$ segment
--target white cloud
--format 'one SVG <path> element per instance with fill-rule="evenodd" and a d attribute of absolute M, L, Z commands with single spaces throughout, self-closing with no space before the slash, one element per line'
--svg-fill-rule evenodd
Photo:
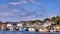
<path fill-rule="evenodd" d="M 0 16 L 16 16 L 11 12 L 0 12 Z"/>
<path fill-rule="evenodd" d="M 25 1 L 21 1 L 19 2 L 12 2 L 8 3 L 11 5 L 15 5 L 13 6 L 24 4 L 28 2 Z"/>
<path fill-rule="evenodd" d="M 18 17 L 20 17 L 21 18 L 21 20 L 24 18 L 26 19 L 30 19 L 36 17 L 36 16 L 41 16 L 37 14 L 35 11 L 33 11 L 33 9 L 23 8 L 23 7 L 21 7 L 19 9 L 15 8 L 16 5 L 22 5 L 22 4 L 40 4 L 38 2 L 33 1 L 32 0 L 30 1 L 30 0 L 23 0 L 18 2 L 11 2 L 6 4 L 2 4 L 2 5 L 0 5 L 0 9 L 2 8 L 2 11 L 0 10 L 0 16 L 4 17 L 3 16 L 9 18 L 9 16 L 13 17 L 12 19 L 8 19 L 14 21 L 12 20 L 14 18 L 14 19 L 17 17 L 19 19 Z M 12 7 L 11 5 L 13 5 L 14 7 L 13 9 L 11 9 Z M 11 6 L 11 7 L 10 6 Z M 9 8 L 10 7 L 10 8 Z"/>
<path fill-rule="evenodd" d="M 20 3 L 18 2 L 12 2 L 8 4 L 14 5 L 18 5 Z"/>
<path fill-rule="evenodd" d="M 37 2 L 33 0 L 22 0 L 18 2 L 11 2 L 8 4 L 16 6 L 17 5 L 28 4 L 35 4 L 40 5 L 42 3 L 38 2 Z"/>
<path fill-rule="evenodd" d="M 20 17 L 31 17 L 32 16 L 36 17 L 36 16 L 41 16 L 37 14 L 35 11 L 33 11 L 32 9 L 24 8 L 23 7 L 20 7 L 20 10 L 17 9 L 9 9 L 9 7 L 8 6 L 10 6 L 8 4 L 5 5 L 5 4 L 3 5 L 3 9 L 7 7 L 8 7 L 6 10 L 3 10 L 3 12 L 0 12 L 0 16 L 20 16 Z M 11 4 L 19 4 L 19 2 L 11 3 Z M 22 11 L 19 11 L 22 10 Z M 6 11 L 6 10 L 8 10 Z M 8 9 L 9 9 L 9 10 Z M 24 12 L 23 12 L 24 11 Z"/>

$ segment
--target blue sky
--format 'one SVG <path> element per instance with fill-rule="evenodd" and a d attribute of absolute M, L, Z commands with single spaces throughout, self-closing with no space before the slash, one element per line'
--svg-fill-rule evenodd
<path fill-rule="evenodd" d="M 6 22 L 7 21 L 17 22 L 23 20 L 38 20 L 36 19 L 43 20 L 45 18 L 51 18 L 49 17 L 60 15 L 60 0 L 0 0 L 0 21 Z"/>

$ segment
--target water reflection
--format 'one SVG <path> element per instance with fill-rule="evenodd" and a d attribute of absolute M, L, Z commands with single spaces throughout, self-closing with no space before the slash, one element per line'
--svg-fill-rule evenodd
<path fill-rule="evenodd" d="M 14 31 L 10 32 L 12 31 L 0 31 L 0 34 L 60 34 L 60 32 L 43 32 L 45 33 L 39 32 L 24 32 Z"/>

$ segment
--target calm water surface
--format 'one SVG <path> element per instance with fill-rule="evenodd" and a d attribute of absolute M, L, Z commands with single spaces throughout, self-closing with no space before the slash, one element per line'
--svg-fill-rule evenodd
<path fill-rule="evenodd" d="M 16 31 L 12 32 L 8 31 L 0 31 L 0 34 L 60 34 L 60 32 L 47 32 L 43 33 L 39 32 L 22 32 Z"/>

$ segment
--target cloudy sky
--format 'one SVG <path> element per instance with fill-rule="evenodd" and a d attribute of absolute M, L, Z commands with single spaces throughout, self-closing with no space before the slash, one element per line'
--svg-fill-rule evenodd
<path fill-rule="evenodd" d="M 43 19 L 48 17 L 49 18 L 53 16 L 60 15 L 60 11 L 59 13 L 60 9 L 60 0 L 0 0 L 0 21 L 4 21 L 4 22 L 8 21 L 17 22 L 23 20 L 34 20 L 38 19 L 43 20 Z"/>

